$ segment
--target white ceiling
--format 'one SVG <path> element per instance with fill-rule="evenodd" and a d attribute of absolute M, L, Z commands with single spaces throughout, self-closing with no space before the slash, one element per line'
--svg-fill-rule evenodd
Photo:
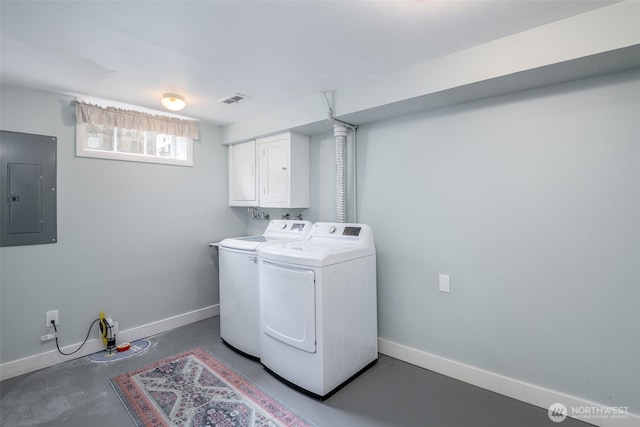
<path fill-rule="evenodd" d="M 3 84 L 102 98 L 160 110 L 159 97 L 166 91 L 186 96 L 187 104 L 184 115 L 220 124 L 233 123 L 316 96 L 321 98 L 321 91 L 334 91 L 460 50 L 610 4 L 610 1 L 495 1 L 483 0 L 461 1 L 331 1 L 327 0 L 197 1 L 0 1 L 0 79 Z M 216 101 L 235 92 L 246 94 L 249 98 L 236 105 L 221 104 Z"/>

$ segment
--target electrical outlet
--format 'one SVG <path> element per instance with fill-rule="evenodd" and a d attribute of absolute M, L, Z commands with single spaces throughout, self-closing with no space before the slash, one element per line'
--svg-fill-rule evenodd
<path fill-rule="evenodd" d="M 56 338 L 56 334 L 55 333 L 56 332 L 41 336 L 41 341 L 43 342 Z"/>
<path fill-rule="evenodd" d="M 439 277 L 439 290 L 442 292 L 449 293 L 450 291 L 450 279 L 449 275 L 440 274 Z"/>
<path fill-rule="evenodd" d="M 59 314 L 58 310 L 54 310 L 50 311 L 46 311 L 46 322 L 45 326 L 48 327 L 52 327 L 51 321 L 53 321 L 57 327 L 58 325 L 59 327 Z"/>

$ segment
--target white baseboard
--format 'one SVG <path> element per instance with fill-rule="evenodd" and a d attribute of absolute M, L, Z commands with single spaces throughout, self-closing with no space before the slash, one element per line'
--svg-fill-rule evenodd
<path fill-rule="evenodd" d="M 378 344 L 380 353 L 406 362 L 462 381 L 536 406 L 547 410 L 553 403 L 562 403 L 567 407 L 570 417 L 573 408 L 601 408 L 605 410 L 610 407 L 602 404 L 514 379 L 412 348 L 380 338 Z M 634 427 L 640 425 L 640 415 L 629 413 L 622 418 L 587 418 L 578 414 L 573 418 L 603 427 Z"/>
<path fill-rule="evenodd" d="M 96 338 L 88 340 L 81 350 L 71 356 L 63 356 L 56 349 L 24 358 L 0 364 L 0 380 L 11 378 L 26 373 L 95 353 L 105 349 L 100 339 Z M 119 342 L 129 342 L 141 339 L 220 314 L 219 304 L 210 306 L 129 329 L 120 331 L 117 337 Z M 60 348 L 63 352 L 68 353 L 78 348 L 81 343 L 77 343 Z"/>

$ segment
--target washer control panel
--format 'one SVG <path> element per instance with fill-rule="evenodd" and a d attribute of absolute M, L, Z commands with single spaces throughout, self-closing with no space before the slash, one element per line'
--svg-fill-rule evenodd
<path fill-rule="evenodd" d="M 286 238 L 288 235 L 291 238 L 297 238 L 301 235 L 307 235 L 312 225 L 312 223 L 308 221 L 288 220 L 272 220 L 267 227 L 264 233 L 264 236 Z"/>

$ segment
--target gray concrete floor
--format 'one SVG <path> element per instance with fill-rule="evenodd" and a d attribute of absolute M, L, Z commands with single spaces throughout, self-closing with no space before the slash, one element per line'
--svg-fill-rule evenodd
<path fill-rule="evenodd" d="M 542 426 L 583 427 L 587 424 L 568 418 L 560 424 L 550 422 L 546 410 L 425 370 L 386 356 L 381 355 L 377 363 L 324 402 L 313 399 L 287 386 L 269 374 L 259 363 L 237 354 L 222 343 L 219 334 L 219 317 L 213 317 L 150 338 L 152 345 L 145 353 L 124 360 L 107 363 L 94 363 L 84 357 L 0 382 L 0 424 L 4 427 L 34 426 L 38 425 L 71 427 L 95 425 L 114 426 L 134 426 L 133 422 L 108 382 L 109 378 L 197 346 L 202 346 L 280 400 L 320 427 L 417 427 L 422 426 L 445 427 L 538 427 Z"/>

